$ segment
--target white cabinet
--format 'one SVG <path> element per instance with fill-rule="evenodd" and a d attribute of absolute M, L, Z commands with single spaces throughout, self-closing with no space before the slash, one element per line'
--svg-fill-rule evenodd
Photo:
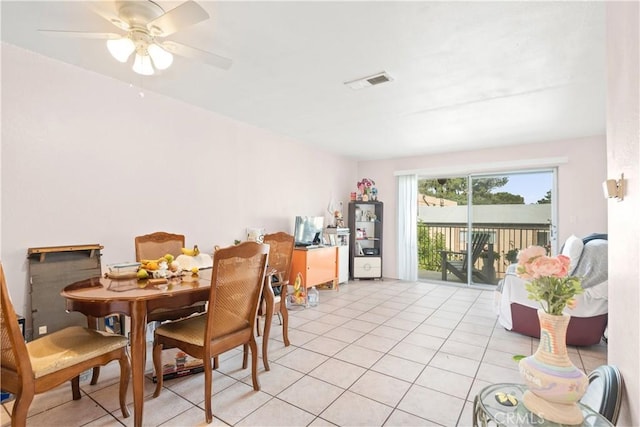
<path fill-rule="evenodd" d="M 338 254 L 337 253 L 338 261 L 338 283 L 346 283 L 349 278 L 349 228 L 326 228 L 325 233 L 327 237 L 327 241 L 333 246 L 337 246 Z"/>
<path fill-rule="evenodd" d="M 354 263 L 354 278 L 381 278 L 381 258 L 373 256 L 367 256 L 365 257 L 355 257 L 353 261 Z"/>

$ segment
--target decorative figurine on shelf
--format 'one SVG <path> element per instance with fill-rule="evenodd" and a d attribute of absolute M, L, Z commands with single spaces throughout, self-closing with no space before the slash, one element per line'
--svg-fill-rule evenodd
<path fill-rule="evenodd" d="M 377 200 L 377 190 L 375 186 L 375 182 L 368 178 L 364 178 L 357 183 L 358 193 L 358 200 L 365 201 L 373 200 Z"/>
<path fill-rule="evenodd" d="M 336 228 L 344 228 L 344 222 L 342 213 L 340 210 L 336 210 L 334 213 L 335 224 Z"/>
<path fill-rule="evenodd" d="M 337 202 L 332 199 L 328 205 L 327 212 L 330 214 L 329 221 L 330 222 L 327 228 L 333 228 L 344 227 L 343 214 L 342 215 L 343 205 L 342 201 Z"/>

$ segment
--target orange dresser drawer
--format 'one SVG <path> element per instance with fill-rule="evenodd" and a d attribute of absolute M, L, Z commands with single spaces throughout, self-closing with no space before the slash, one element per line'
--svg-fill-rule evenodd
<path fill-rule="evenodd" d="M 336 283 L 338 271 L 337 266 L 337 247 L 326 247 L 322 248 L 316 248 L 310 249 L 296 248 L 293 254 L 290 280 L 293 281 L 298 273 L 302 274 L 303 283 L 307 288 L 330 282 Z"/>

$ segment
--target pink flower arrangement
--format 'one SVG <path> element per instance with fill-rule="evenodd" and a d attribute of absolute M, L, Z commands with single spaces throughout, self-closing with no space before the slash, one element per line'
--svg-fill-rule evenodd
<path fill-rule="evenodd" d="M 372 191 L 376 183 L 372 180 L 367 178 L 363 178 L 362 180 L 357 183 L 357 187 L 360 193 L 363 194 L 367 194 Z"/>
<path fill-rule="evenodd" d="M 576 303 L 574 296 L 583 292 L 580 278 L 573 276 L 568 276 L 570 258 L 564 255 L 558 255 L 554 257 L 547 256 L 545 248 L 538 246 L 532 246 L 518 252 L 517 276 L 530 281 L 525 286 L 530 299 L 540 302 L 542 309 L 549 314 L 556 315 L 561 315 L 565 307 L 575 308 Z"/>

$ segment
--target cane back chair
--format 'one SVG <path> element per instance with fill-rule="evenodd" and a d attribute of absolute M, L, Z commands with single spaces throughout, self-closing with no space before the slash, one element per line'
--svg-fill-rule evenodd
<path fill-rule="evenodd" d="M 1 346 L 1 365 L 0 388 L 16 396 L 11 415 L 11 423 L 13 427 L 26 425 L 27 414 L 35 395 L 48 391 L 68 381 L 71 382 L 73 400 L 80 400 L 79 376 L 85 371 L 118 360 L 120 367 L 119 403 L 123 416 L 128 418 L 129 414 L 126 404 L 126 396 L 130 373 L 130 366 L 127 350 L 127 339 L 123 336 L 76 326 L 69 327 L 41 337 L 28 343 L 24 341 L 14 308 L 9 297 L 2 265 L 0 264 L 1 313 L 0 318 Z"/>
<path fill-rule="evenodd" d="M 150 259 L 151 260 L 158 259 L 169 253 L 175 257 L 181 254 L 181 249 L 185 244 L 185 235 L 162 232 L 155 232 L 153 233 L 135 237 L 135 244 L 136 260 Z M 206 310 L 206 306 L 205 302 L 197 302 L 190 306 L 176 309 L 157 309 L 147 313 L 147 322 L 175 320 L 189 316 L 196 313 L 201 313 Z"/>
<path fill-rule="evenodd" d="M 213 415 L 211 405 L 213 368 L 212 363 L 213 357 L 242 345 L 244 353 L 243 369 L 247 367 L 248 356 L 247 351 L 250 347 L 252 358 L 252 377 L 254 390 L 258 391 L 260 387 L 257 375 L 257 344 L 255 334 L 255 329 L 258 306 L 264 283 L 269 250 L 268 246 L 254 242 L 246 242 L 216 251 L 213 260 L 213 268 L 207 313 L 163 324 L 155 330 L 153 348 L 153 361 L 157 379 L 154 397 L 159 396 L 163 385 L 162 364 L 162 349 L 177 348 L 193 357 L 203 361 L 205 376 L 204 397 L 206 422 L 211 423 Z"/>
<path fill-rule="evenodd" d="M 272 272 L 271 279 L 271 284 L 275 294 L 274 311 L 280 316 L 283 329 L 283 339 L 285 346 L 289 346 L 290 342 L 288 336 L 288 313 L 286 305 L 287 291 L 291 267 L 291 263 L 295 242 L 294 236 L 283 232 L 278 232 L 265 235 L 263 242 L 270 245 L 269 258 L 269 271 Z M 264 314 L 263 310 L 258 314 Z"/>

